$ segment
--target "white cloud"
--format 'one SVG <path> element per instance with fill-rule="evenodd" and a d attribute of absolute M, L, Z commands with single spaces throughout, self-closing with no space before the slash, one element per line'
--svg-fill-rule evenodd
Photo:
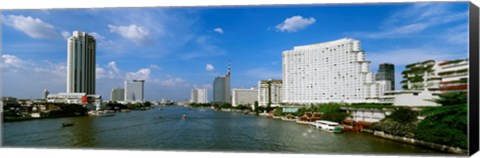
<path fill-rule="evenodd" d="M 295 32 L 301 29 L 305 28 L 310 25 L 316 22 L 315 18 L 312 17 L 308 18 L 304 18 L 301 16 L 296 15 L 298 16 L 293 16 L 290 18 L 285 19 L 285 20 L 283 23 L 276 25 L 276 29 L 283 32 Z"/>
<path fill-rule="evenodd" d="M 61 37 L 61 35 L 57 32 L 55 30 L 54 26 L 50 24 L 45 22 L 38 18 L 34 18 L 30 16 L 16 15 L 7 15 L 7 16 L 3 18 L 5 20 L 3 21 L 7 26 L 11 26 L 17 30 L 21 31 L 28 35 L 29 37 L 39 39 L 53 39 Z"/>
<path fill-rule="evenodd" d="M 62 31 L 61 33 L 63 38 L 66 39 L 67 39 L 71 36 L 70 32 L 66 31 Z"/>
<path fill-rule="evenodd" d="M 468 11 L 454 12 L 448 5 L 432 3 L 420 3 L 399 11 L 398 11 L 390 16 L 385 21 L 381 31 L 373 32 L 358 32 L 353 34 L 370 38 L 395 38 L 402 37 L 416 33 L 421 32 L 435 26 L 441 25 L 465 19 L 468 17 Z"/>
<path fill-rule="evenodd" d="M 150 42 L 151 42 L 149 38 L 150 34 L 148 30 L 145 28 L 141 26 L 138 26 L 134 24 L 133 24 L 126 26 L 122 26 L 108 25 L 110 32 L 118 33 L 120 35 L 136 43 L 137 44 L 146 44 Z"/>
<path fill-rule="evenodd" d="M 214 42 L 217 40 L 213 37 L 209 36 L 198 36 L 199 37 L 196 37 L 194 43 L 196 47 L 198 47 L 194 52 L 190 52 L 182 55 L 180 58 L 185 59 L 191 59 L 201 57 L 208 57 L 225 55 L 227 52 L 223 49 L 215 45 Z"/>
<path fill-rule="evenodd" d="M 376 52 L 371 52 L 366 54 L 366 58 L 372 62 L 371 66 L 376 66 L 380 63 L 389 62 L 387 63 L 392 63 L 396 65 L 405 65 L 409 64 L 423 61 L 428 60 L 432 60 L 439 61 L 451 59 L 464 58 L 467 52 L 456 52 L 456 51 L 439 48 L 431 48 L 409 48 L 390 50 Z"/>
<path fill-rule="evenodd" d="M 206 71 L 213 71 L 215 69 L 213 65 L 209 64 L 206 64 Z"/>
<path fill-rule="evenodd" d="M 17 57 L 13 55 L 5 54 L 3 55 L 2 56 L 2 63 L 1 68 L 19 68 L 24 66 L 22 65 L 26 62 Z"/>
<path fill-rule="evenodd" d="M 128 72 L 126 75 L 126 80 L 150 80 L 150 74 L 151 70 L 148 68 L 143 68 L 141 69 L 136 72 Z"/>
<path fill-rule="evenodd" d="M 88 34 L 94 37 L 96 41 L 104 41 L 105 39 L 106 38 L 98 33 L 94 32 L 91 32 L 89 33 Z"/>
<path fill-rule="evenodd" d="M 468 39 L 469 35 L 468 28 L 468 24 L 462 24 L 457 26 L 456 26 L 449 29 L 443 34 L 442 33 L 442 38 L 451 43 L 456 44 L 464 44 L 466 45 L 469 40 Z"/>
<path fill-rule="evenodd" d="M 114 71 L 112 72 L 119 73 L 120 73 L 120 71 L 117 66 L 115 61 L 110 61 L 112 62 L 109 62 L 107 66 L 112 70 Z"/>
<path fill-rule="evenodd" d="M 153 64 L 149 66 L 151 69 L 155 69 L 159 70 L 160 68 L 160 66 Z"/>
<path fill-rule="evenodd" d="M 168 79 L 161 81 L 160 82 L 161 85 L 171 88 L 176 87 L 181 87 L 188 86 L 187 82 L 183 79 L 178 77 L 169 77 Z"/>
<path fill-rule="evenodd" d="M 213 85 L 211 84 L 205 84 L 200 87 L 208 89 L 213 89 Z"/>
<path fill-rule="evenodd" d="M 214 31 L 218 33 L 223 34 L 224 32 L 222 28 L 215 28 Z"/>

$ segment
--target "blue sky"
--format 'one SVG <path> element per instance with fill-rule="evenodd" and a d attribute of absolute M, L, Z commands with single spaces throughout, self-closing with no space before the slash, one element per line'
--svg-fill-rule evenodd
<path fill-rule="evenodd" d="M 379 63 L 387 62 L 394 63 L 396 67 L 396 86 L 399 90 L 400 74 L 406 64 L 432 59 L 439 60 L 448 60 L 468 57 L 468 2 L 456 2 L 454 3 L 394 3 L 358 5 L 351 4 L 335 5 L 213 7 L 130 8 L 88 9 L 22 10 L 9 10 L 1 12 L 2 52 L 2 95 L 23 98 L 40 98 L 43 89 L 47 89 L 52 93 L 65 92 L 67 46 L 66 39 L 75 30 L 83 31 L 91 34 L 97 39 L 97 92 L 108 100 L 111 88 L 122 87 L 125 79 L 146 79 L 145 90 L 146 99 L 157 101 L 163 98 L 178 100 L 189 99 L 191 88 L 206 87 L 211 98 L 212 90 L 211 86 L 215 76 L 223 75 L 227 69 L 228 60 L 232 60 L 232 76 L 231 83 L 233 88 L 249 88 L 257 85 L 258 79 L 281 79 L 281 51 L 293 49 L 293 46 L 319 43 L 348 37 L 360 40 L 367 59 L 371 61 L 371 70 L 376 72 Z"/>

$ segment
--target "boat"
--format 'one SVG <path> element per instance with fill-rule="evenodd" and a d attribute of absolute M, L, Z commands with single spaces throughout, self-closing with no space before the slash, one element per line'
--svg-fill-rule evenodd
<path fill-rule="evenodd" d="M 93 116 L 98 116 L 102 117 L 109 116 L 114 116 L 115 114 L 116 113 L 112 110 L 108 110 L 100 111 L 102 110 L 98 110 L 96 111 L 90 111 L 89 110 L 88 115 Z"/>
<path fill-rule="evenodd" d="M 74 122 L 70 122 L 72 123 L 62 123 L 62 127 L 67 127 L 75 125 L 74 124 Z"/>
<path fill-rule="evenodd" d="M 186 119 L 188 117 L 186 115 L 182 115 L 181 119 Z"/>
<path fill-rule="evenodd" d="M 316 128 L 317 128 L 330 132 L 335 133 L 339 133 L 343 131 L 343 130 L 338 123 L 330 121 L 324 120 L 318 120 L 314 122 L 309 123 L 311 124 L 310 125 Z"/>

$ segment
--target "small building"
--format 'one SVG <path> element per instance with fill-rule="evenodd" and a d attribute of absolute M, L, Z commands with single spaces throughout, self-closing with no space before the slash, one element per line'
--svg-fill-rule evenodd
<path fill-rule="evenodd" d="M 403 90 L 401 91 L 391 91 L 385 92 L 385 96 L 381 97 L 385 102 L 393 103 L 394 106 L 409 106 L 413 107 L 432 106 L 440 106 L 440 104 L 435 103 L 434 100 L 439 98 L 439 93 L 432 92 L 427 90 Z"/>
<path fill-rule="evenodd" d="M 96 106 L 98 109 L 102 104 L 102 99 L 100 95 L 88 95 L 85 93 L 60 93 L 56 94 L 49 94 L 47 97 L 47 102 L 52 103 L 58 103 L 77 104 L 82 104 L 86 106 L 90 106 L 89 108 L 93 108 L 92 106 Z"/>

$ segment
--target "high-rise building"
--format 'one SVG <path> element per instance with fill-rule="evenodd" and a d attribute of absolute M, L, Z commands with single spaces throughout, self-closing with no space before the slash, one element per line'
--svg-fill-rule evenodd
<path fill-rule="evenodd" d="M 43 99 L 46 100 L 49 94 L 49 91 L 46 89 L 45 88 L 42 94 L 43 94 Z"/>
<path fill-rule="evenodd" d="M 375 80 L 377 81 L 381 81 L 385 80 L 390 81 L 390 89 L 386 90 L 395 90 L 395 69 L 394 64 L 388 63 L 383 63 L 379 65 L 379 68 L 377 73 L 375 76 Z"/>
<path fill-rule="evenodd" d="M 215 78 L 213 85 L 213 102 L 216 103 L 231 103 L 230 76 L 230 61 L 229 63 L 228 70 L 226 74 L 223 76 L 219 76 Z"/>
<path fill-rule="evenodd" d="M 271 106 L 279 106 L 282 101 L 283 97 L 282 96 L 282 80 L 262 80 L 258 82 L 258 88 L 259 86 L 258 93 L 258 98 L 259 106 L 262 106 L 267 107 L 267 106 L 270 100 Z"/>
<path fill-rule="evenodd" d="M 207 89 L 203 88 L 201 89 L 192 89 L 191 94 L 191 98 L 190 102 L 193 103 L 205 103 L 209 102 L 207 100 Z"/>
<path fill-rule="evenodd" d="M 254 101 L 258 101 L 258 90 L 254 89 L 255 88 L 247 89 L 234 89 L 236 88 L 232 89 L 232 106 L 235 107 L 239 106 L 240 105 L 250 105 L 250 106 L 254 105 Z"/>
<path fill-rule="evenodd" d="M 74 31 L 72 36 L 68 38 L 68 45 L 67 50 L 68 54 L 67 61 L 67 93 L 80 93 L 95 94 L 95 89 L 96 57 L 96 41 L 93 36 L 86 34 L 88 33 L 78 31 Z"/>
<path fill-rule="evenodd" d="M 126 81 L 125 82 L 125 97 L 124 95 L 125 102 L 144 102 L 144 80 L 132 80 L 132 82 Z"/>
<path fill-rule="evenodd" d="M 283 89 L 284 93 L 283 98 L 283 102 L 288 103 L 296 103 L 303 104 L 336 102 L 355 103 L 364 102 L 379 102 L 374 98 L 378 98 L 377 89 L 377 85 L 374 81 L 374 77 L 370 70 L 370 61 L 365 60 L 365 54 L 360 45 L 360 41 L 348 38 L 344 38 L 338 40 L 322 43 L 295 47 L 291 50 L 284 51 L 282 54 L 282 61 Z"/>
<path fill-rule="evenodd" d="M 115 88 L 111 90 L 110 99 L 112 101 L 124 101 L 125 92 L 124 88 Z"/>

